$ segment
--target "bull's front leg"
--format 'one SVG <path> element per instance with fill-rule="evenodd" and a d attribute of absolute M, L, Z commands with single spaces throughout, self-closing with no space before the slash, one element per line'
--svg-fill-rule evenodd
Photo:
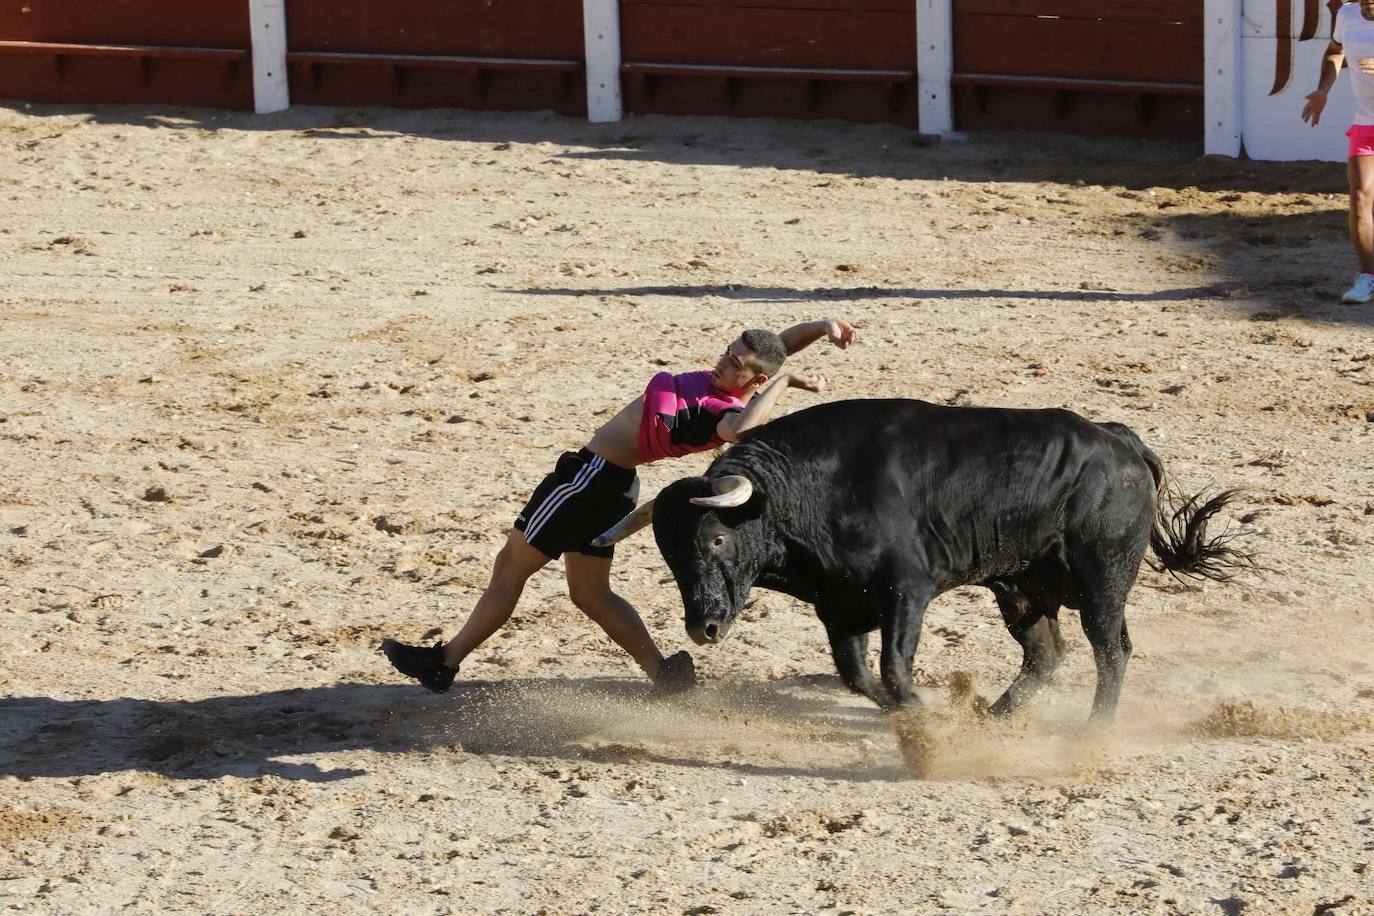
<path fill-rule="evenodd" d="M 832 654 L 839 675 L 849 689 L 870 699 L 882 708 L 892 706 L 891 701 L 882 684 L 873 673 L 867 662 L 868 632 L 843 636 L 827 626 Z"/>
<path fill-rule="evenodd" d="M 881 626 L 882 644 L 879 671 L 893 706 L 907 705 L 915 697 L 912 688 L 912 667 L 921 632 L 925 610 L 930 599 L 930 591 L 927 586 L 894 587 L 883 613 Z"/>

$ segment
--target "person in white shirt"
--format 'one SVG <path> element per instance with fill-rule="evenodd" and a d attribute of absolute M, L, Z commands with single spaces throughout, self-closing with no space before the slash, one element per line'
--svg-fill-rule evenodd
<path fill-rule="evenodd" d="M 1324 109 L 1328 95 L 1348 55 L 1357 109 L 1353 124 L 1345 134 L 1349 139 L 1347 166 L 1349 189 L 1349 228 L 1360 271 L 1352 287 L 1343 294 L 1342 301 L 1349 303 L 1367 303 L 1374 299 L 1374 0 L 1345 3 L 1337 10 L 1331 40 L 1323 56 L 1317 90 L 1307 96 L 1301 115 L 1304 121 L 1316 126 Z"/>

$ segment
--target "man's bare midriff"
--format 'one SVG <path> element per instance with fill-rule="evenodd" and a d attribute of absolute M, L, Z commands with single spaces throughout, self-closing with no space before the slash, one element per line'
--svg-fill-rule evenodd
<path fill-rule="evenodd" d="M 643 413 L 643 400 L 639 397 L 628 404 L 611 419 L 599 428 L 586 446 L 588 450 L 615 465 L 625 468 L 633 468 L 642 463 L 639 447 L 639 431 Z"/>

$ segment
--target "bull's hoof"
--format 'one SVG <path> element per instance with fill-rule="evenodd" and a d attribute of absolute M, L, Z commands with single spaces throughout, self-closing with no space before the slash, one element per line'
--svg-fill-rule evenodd
<path fill-rule="evenodd" d="M 676 694 L 697 686 L 697 681 L 693 659 L 687 651 L 679 651 L 673 655 L 665 658 L 653 678 L 654 682 L 653 696 L 664 696 Z"/>
<path fill-rule="evenodd" d="M 1002 695 L 999 699 L 986 709 L 987 716 L 991 718 L 1004 718 L 1009 716 L 1016 710 L 1016 704 L 1013 700 L 1009 691 Z"/>

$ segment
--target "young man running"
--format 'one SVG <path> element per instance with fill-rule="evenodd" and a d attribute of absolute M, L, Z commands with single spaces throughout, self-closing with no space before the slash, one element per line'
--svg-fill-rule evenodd
<path fill-rule="evenodd" d="M 594 547 L 591 540 L 611 527 L 636 506 L 639 486 L 635 466 L 658 460 L 712 449 L 766 423 L 781 394 L 793 387 L 822 393 L 825 378 L 798 373 L 776 374 L 787 356 L 824 337 L 843 350 L 856 339 L 853 327 L 842 320 L 822 319 L 793 326 L 778 334 L 761 330 L 748 330 L 729 345 L 712 370 L 673 375 L 663 371 L 652 378 L 644 392 L 599 429 L 581 451 L 564 453 L 521 511 L 496 558 L 489 583 L 462 629 L 446 644 L 415 646 L 384 639 L 381 649 L 397 670 L 437 693 L 449 689 L 463 660 L 508 621 L 530 576 L 562 554 L 571 601 L 637 662 L 660 690 L 674 691 L 696 684 L 692 657 L 683 650 L 665 660 L 633 606 L 611 591 L 609 577 L 614 546 Z"/>

